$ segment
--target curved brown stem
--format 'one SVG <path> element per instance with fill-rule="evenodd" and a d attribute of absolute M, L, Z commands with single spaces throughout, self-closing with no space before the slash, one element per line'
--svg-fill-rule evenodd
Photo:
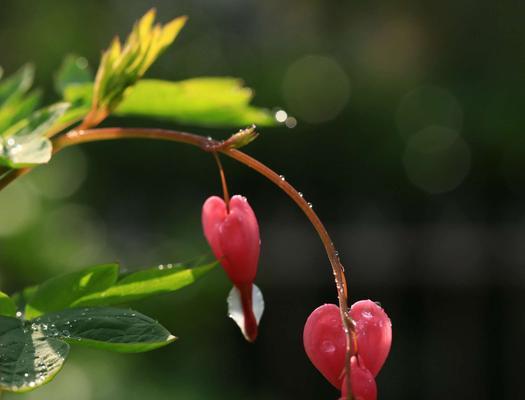
<path fill-rule="evenodd" d="M 212 153 L 216 162 L 217 166 L 218 167 L 221 180 L 222 187 L 224 200 L 228 211 L 229 213 L 229 205 L 230 197 L 225 174 L 224 169 L 220 160 L 220 158 L 216 151 Z"/>
<path fill-rule="evenodd" d="M 54 154 L 69 146 L 82 143 L 106 140 L 127 139 L 156 139 L 172 141 L 193 145 L 207 152 L 219 152 L 238 161 L 261 174 L 281 189 L 299 206 L 316 230 L 323 244 L 331 265 L 337 289 L 339 306 L 346 337 L 346 366 L 345 373 L 347 377 L 348 391 L 348 400 L 352 399 L 349 375 L 350 371 L 351 344 L 355 335 L 353 322 L 349 316 L 348 310 L 347 285 L 343 266 L 340 261 L 337 251 L 325 227 L 310 205 L 296 189 L 281 176 L 265 165 L 248 155 L 240 151 L 224 145 L 227 141 L 221 142 L 194 134 L 169 130 L 140 128 L 98 128 L 100 129 L 74 130 L 69 132 L 54 139 L 53 144 Z M 30 171 L 30 169 L 12 170 L 0 179 L 0 190 L 18 177 Z"/>

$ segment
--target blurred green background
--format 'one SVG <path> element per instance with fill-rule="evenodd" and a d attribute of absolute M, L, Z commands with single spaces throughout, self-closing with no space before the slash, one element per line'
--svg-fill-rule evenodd
<path fill-rule="evenodd" d="M 9 74 L 28 60 L 37 64 L 37 85 L 45 89 L 48 101 L 54 101 L 52 77 L 67 52 L 83 55 L 96 67 L 100 53 L 116 33 L 124 38 L 135 20 L 154 5 L 163 23 L 182 13 L 191 18 L 180 36 L 147 76 L 174 80 L 203 75 L 242 77 L 256 91 L 255 104 L 285 110 L 299 121 L 295 128 L 262 128 L 260 138 L 245 150 L 275 169 L 301 190 L 327 224 L 348 271 L 351 300 L 370 298 L 381 302 L 393 320 L 394 340 L 391 355 L 378 378 L 379 399 L 525 399 L 523 336 L 525 332 L 525 206 L 525 112 L 525 11 L 523 3 L 461 0 L 384 2 L 300 0 L 58 1 L 2 0 L 0 12 L 0 63 Z M 247 344 L 226 314 L 225 298 L 231 286 L 219 268 L 191 287 L 177 293 L 136 304 L 135 308 L 157 318 L 181 339 L 167 348 L 142 355 L 123 355 L 73 348 L 71 358 L 55 381 L 34 393 L 6 396 L 7 400 L 272 399 L 335 399 L 338 395 L 312 366 L 303 351 L 301 336 L 305 319 L 318 304 L 337 301 L 329 265 L 314 230 L 293 203 L 260 176 L 230 160 L 224 160 L 232 192 L 245 194 L 259 217 L 263 246 L 257 283 L 264 292 L 267 306 L 256 345 Z M 207 196 L 221 192 L 214 161 L 209 155 L 179 144 L 133 141 L 90 144 L 70 149 L 0 193 L 0 289 L 10 293 L 53 275 L 101 262 L 120 261 L 126 270 L 193 258 L 209 252 L 200 229 L 200 207 Z M 175 126 L 157 121 L 109 119 L 105 125 L 178 128 L 223 139 L 234 131 Z"/>

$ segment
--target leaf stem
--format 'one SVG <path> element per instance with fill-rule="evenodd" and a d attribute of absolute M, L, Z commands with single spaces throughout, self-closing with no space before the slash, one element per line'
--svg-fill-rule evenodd
<path fill-rule="evenodd" d="M 311 206 L 297 190 L 281 176 L 259 161 L 240 151 L 224 145 L 227 141 L 223 142 L 190 133 L 169 130 L 142 128 L 97 128 L 99 129 L 73 130 L 53 139 L 53 148 L 56 153 L 67 147 L 83 143 L 107 140 L 128 139 L 152 139 L 173 141 L 193 145 L 204 151 L 213 153 L 218 158 L 217 152 L 221 153 L 236 160 L 264 176 L 282 190 L 296 203 L 313 225 L 323 244 L 332 268 L 333 275 L 336 283 L 339 306 L 346 338 L 346 364 L 345 372 L 348 389 L 347 400 L 352 400 L 350 377 L 350 363 L 352 343 L 355 339 L 355 331 L 354 324 L 348 313 L 347 284 L 344 272 L 344 268 L 339 259 L 339 255 L 327 230 Z M 0 191 L 12 181 L 30 171 L 30 168 L 11 171 L 0 179 Z"/>

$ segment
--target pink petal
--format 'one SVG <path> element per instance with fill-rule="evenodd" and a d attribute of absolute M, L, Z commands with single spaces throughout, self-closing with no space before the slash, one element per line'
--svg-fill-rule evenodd
<path fill-rule="evenodd" d="M 303 341 L 306 353 L 313 364 L 329 382 L 340 390 L 341 387 L 345 362 L 346 344 L 346 338 L 344 332 L 339 307 L 333 304 L 324 304 L 313 311 L 308 318 L 305 325 L 303 333 Z"/>
<path fill-rule="evenodd" d="M 255 280 L 260 252 L 260 238 L 257 220 L 253 211 L 247 201 L 245 197 L 237 195 L 231 198 L 229 213 L 222 224 L 219 228 L 219 243 L 226 261 L 223 265 L 227 273 L 234 284 L 239 285 L 251 283 Z"/>
<path fill-rule="evenodd" d="M 390 319 L 381 307 L 371 300 L 362 300 L 353 304 L 350 311 L 350 317 L 354 320 L 356 325 L 357 345 L 357 351 L 364 366 L 376 377 L 387 357 L 390 350 L 392 339 L 392 331 Z"/>
<path fill-rule="evenodd" d="M 351 368 L 350 377 L 353 396 L 354 400 L 377 400 L 377 386 L 374 377 L 371 372 L 360 364 L 355 356 L 351 360 Z M 346 400 L 347 396 L 347 390 L 346 379 L 344 379 L 342 387 L 341 400 Z"/>
<path fill-rule="evenodd" d="M 207 199 L 204 204 L 202 210 L 202 222 L 204 234 L 213 252 L 217 259 L 221 260 L 223 256 L 219 241 L 219 229 L 226 218 L 227 214 L 227 211 L 225 203 L 223 199 L 216 196 L 212 196 Z"/>
<path fill-rule="evenodd" d="M 253 282 L 256 275 L 260 250 L 260 238 L 257 220 L 253 211 L 244 197 L 237 195 L 231 198 L 228 211 L 223 199 L 213 196 L 207 199 L 203 206 L 202 215 L 202 223 L 205 236 L 214 254 L 223 266 L 231 281 L 236 285 L 244 285 Z"/>

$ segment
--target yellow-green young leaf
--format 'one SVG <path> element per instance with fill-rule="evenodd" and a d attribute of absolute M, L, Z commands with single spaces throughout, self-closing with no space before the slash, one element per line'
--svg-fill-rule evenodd
<path fill-rule="evenodd" d="M 14 302 L 9 296 L 2 292 L 0 292 L 0 315 L 7 316 L 15 316 L 16 314 L 16 306 Z"/>
<path fill-rule="evenodd" d="M 132 31 L 123 45 L 115 38 L 108 49 L 103 54 L 95 79 L 92 109 L 100 113 L 110 113 L 121 100 L 127 88 L 135 84 L 164 50 L 172 43 L 186 22 L 186 17 L 180 17 L 163 26 L 159 24 L 153 25 L 156 11 L 152 9 L 141 18 L 135 25 Z"/>
<path fill-rule="evenodd" d="M 117 281 L 119 268 L 117 264 L 105 264 L 88 268 L 84 270 L 55 277 L 43 283 L 36 288 L 31 296 L 26 301 L 25 315 L 26 319 L 32 319 L 42 314 L 61 310 L 70 307 L 79 299 L 90 294 L 103 291 L 110 287 Z"/>
<path fill-rule="evenodd" d="M 164 119 L 184 124 L 215 127 L 241 127 L 253 124 L 264 126 L 275 126 L 276 121 L 268 110 L 251 106 L 250 102 L 253 96 L 252 90 L 244 86 L 241 80 L 228 77 L 200 77 L 177 82 L 157 80 L 142 80 L 129 90 L 121 103 L 114 112 L 118 116 L 137 116 Z"/>
<path fill-rule="evenodd" d="M 0 164 L 13 168 L 19 168 L 31 166 L 48 162 L 52 154 L 52 147 L 51 143 L 45 136 L 47 132 L 66 111 L 69 107 L 69 103 L 59 103 L 35 112 L 30 116 L 20 121 L 5 131 L 0 138 Z"/>
<path fill-rule="evenodd" d="M 170 332 L 156 321 L 136 311 L 114 308 L 84 308 L 63 310 L 58 313 L 46 314 L 32 321 L 33 325 L 44 332 L 48 336 L 61 339 L 69 343 L 124 353 L 133 353 L 149 351 L 166 345 L 177 339 Z"/>
<path fill-rule="evenodd" d="M 97 306 L 106 306 L 126 303 L 160 294 L 173 292 L 193 283 L 216 266 L 218 262 L 213 262 L 199 267 L 189 268 L 182 265 L 175 265 L 169 264 L 136 272 L 124 277 L 115 284 L 105 290 L 87 295 L 75 301 L 72 305 L 74 307 Z"/>
<path fill-rule="evenodd" d="M 56 374 L 61 370 L 69 351 L 69 345 L 59 339 L 45 336 L 42 327 L 26 323 L 18 319 L 0 316 L 0 392 L 4 391 L 20 393 L 31 391 L 43 385 L 53 379 Z"/>

